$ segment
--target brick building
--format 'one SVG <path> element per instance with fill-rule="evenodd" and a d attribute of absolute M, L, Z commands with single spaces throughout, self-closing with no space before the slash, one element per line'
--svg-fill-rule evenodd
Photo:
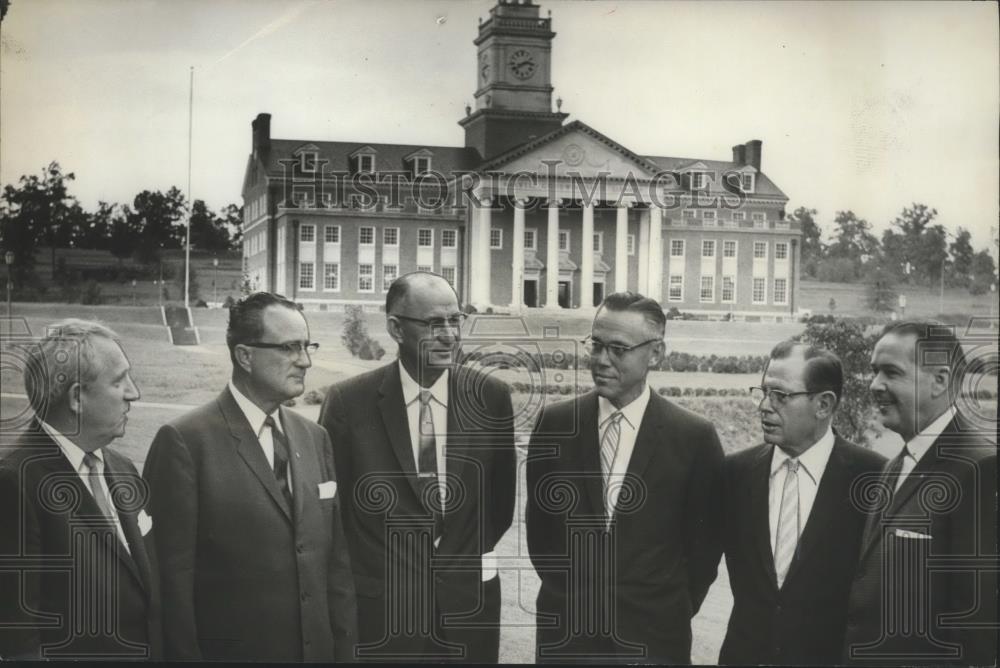
<path fill-rule="evenodd" d="M 567 123 L 559 99 L 553 112 L 550 61 L 555 32 L 531 0 L 500 0 L 478 27 L 475 104 L 458 123 L 465 131 L 465 147 L 277 139 L 270 137 L 270 115 L 260 113 L 252 124 L 252 148 L 244 178 L 244 264 L 252 286 L 281 292 L 311 308 L 342 308 L 344 304 L 380 305 L 393 278 L 418 268 L 439 272 L 454 284 L 464 302 L 511 312 L 533 307 L 592 308 L 608 293 L 624 289 L 637 290 L 681 311 L 717 316 L 785 318 L 797 311 L 800 229 L 785 219 L 786 196 L 762 171 L 762 142 L 756 139 L 733 147 L 731 161 L 639 155 L 577 119 Z"/>

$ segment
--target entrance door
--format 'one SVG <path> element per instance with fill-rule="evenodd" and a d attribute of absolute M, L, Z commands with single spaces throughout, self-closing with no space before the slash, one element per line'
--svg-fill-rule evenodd
<path fill-rule="evenodd" d="M 570 298 L 571 290 L 569 281 L 559 281 L 558 286 L 558 303 L 561 308 L 570 308 Z"/>
<path fill-rule="evenodd" d="M 534 308 L 538 307 L 538 280 L 525 280 L 523 284 L 523 302 L 526 307 Z"/>
<path fill-rule="evenodd" d="M 599 283 L 595 282 L 593 285 L 593 304 L 595 307 L 600 305 L 604 299 L 604 290 L 605 286 L 604 283 Z"/>

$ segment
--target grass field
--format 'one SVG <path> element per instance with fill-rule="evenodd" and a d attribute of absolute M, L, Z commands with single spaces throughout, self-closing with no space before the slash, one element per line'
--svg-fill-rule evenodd
<path fill-rule="evenodd" d="M 51 321 L 68 316 L 99 318 L 122 334 L 143 399 L 131 409 L 126 436 L 112 446 L 142 467 L 150 443 L 158 427 L 188 408 L 211 400 L 224 386 L 231 368 L 224 340 L 226 311 L 195 310 L 202 345 L 184 348 L 171 346 L 156 309 L 18 304 L 14 313 L 21 316 L 13 330 L 38 335 Z M 504 598 L 501 661 L 519 663 L 533 661 L 534 602 L 539 582 L 527 558 L 523 529 L 523 451 L 520 456 L 519 502 L 514 524 L 497 548 L 509 567 L 502 571 Z M 673 349 L 704 354 L 765 354 L 777 341 L 799 332 L 801 324 L 717 323 L 678 321 L 668 324 L 668 340 Z M 351 358 L 338 340 L 344 316 L 335 313 L 307 312 L 313 338 L 322 344 L 307 377 L 307 390 L 316 389 L 383 364 L 395 356 L 395 345 L 384 333 L 384 315 L 369 314 L 369 328 L 388 351 L 383 361 L 361 361 Z M 570 346 L 589 332 L 589 318 L 569 316 L 554 319 L 534 315 L 525 319 L 473 318 L 470 343 L 499 339 L 525 346 L 542 337 L 545 327 L 555 328 L 559 336 L 548 340 L 549 345 Z M 674 401 L 710 419 L 716 426 L 727 453 L 761 441 L 761 432 L 751 402 L 737 398 L 681 398 Z M 694 623 L 693 660 L 697 663 L 715 663 L 733 601 L 723 563 L 718 578 Z M 650 379 L 651 386 L 744 388 L 760 380 L 757 375 L 655 372 Z M 0 413 L 4 426 L 2 443 L 7 444 L 13 419 L 26 413 L 22 379 L 15 364 L 6 359 L 0 370 Z M 890 451 L 900 444 L 888 437 L 875 444 L 878 450 Z M 314 420 L 319 407 L 300 405 L 295 408 Z M 529 398 L 523 394 L 514 396 L 517 411 Z M 511 371 L 500 374 L 508 380 L 522 379 Z M 590 384 L 590 377 L 584 370 L 579 382 Z M 544 382 L 572 383 L 571 377 Z M 566 397 L 551 395 L 546 400 L 557 401 Z M 517 440 L 523 443 L 528 434 L 524 431 Z"/>

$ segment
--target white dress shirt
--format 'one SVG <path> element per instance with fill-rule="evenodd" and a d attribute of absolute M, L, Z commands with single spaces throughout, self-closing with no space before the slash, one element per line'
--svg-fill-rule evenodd
<path fill-rule="evenodd" d="M 235 387 L 230 380 L 228 387 L 242 413 L 246 418 L 262 449 L 269 466 L 274 469 L 274 444 L 271 429 L 264 424 L 268 415 Z M 277 409 L 270 414 L 280 434 L 284 433 L 279 410 Z M 291 473 L 291 464 L 287 468 L 288 488 L 290 494 L 294 494 Z M 293 455 L 289 452 L 289 458 Z"/>
<path fill-rule="evenodd" d="M 90 470 L 84 463 L 84 457 L 88 454 L 70 440 L 44 421 L 39 420 L 41 427 L 56 443 L 80 478 L 86 489 L 93 495 L 93 490 L 90 484 Z M 102 451 L 99 449 L 93 452 L 98 462 L 98 473 L 102 489 L 106 499 L 112 504 L 114 511 L 114 520 L 118 537 L 125 549 L 130 552 L 127 540 L 125 535 L 104 474 L 105 465 Z"/>
<path fill-rule="evenodd" d="M 635 445 L 638 432 L 651 396 L 651 391 L 647 383 L 638 397 L 628 404 L 620 409 L 616 408 L 609 400 L 603 397 L 598 397 L 598 444 L 600 444 L 607 421 L 615 412 L 622 412 L 622 418 L 619 423 L 620 429 L 620 435 L 618 444 L 609 477 L 609 481 L 622 480 L 626 474 Z M 613 485 L 609 490 L 611 495 L 610 506 L 615 509 L 622 485 Z"/>
<path fill-rule="evenodd" d="M 434 424 L 436 456 L 439 483 L 444 484 L 446 475 L 445 446 L 447 435 L 447 416 L 449 371 L 445 370 L 433 385 L 427 389 L 432 396 L 428 403 Z M 419 467 L 420 427 L 420 393 L 423 388 L 411 377 L 401 362 L 399 364 L 402 393 L 407 413 L 408 425 L 415 468 Z"/>
<path fill-rule="evenodd" d="M 902 465 L 896 485 L 896 490 L 902 485 L 905 479 L 941 434 L 954 418 L 956 413 L 954 406 L 949 406 L 946 411 L 904 445 L 907 452 L 903 459 Z"/>
<path fill-rule="evenodd" d="M 799 464 L 798 475 L 798 498 L 800 537 L 806 526 L 810 512 L 815 500 L 819 485 L 833 449 L 835 437 L 830 426 L 821 438 L 798 457 Z M 784 483 L 789 470 L 785 463 L 791 457 L 780 448 L 774 445 L 770 470 L 769 495 L 769 519 L 770 541 L 773 555 L 776 548 L 777 531 Z"/>

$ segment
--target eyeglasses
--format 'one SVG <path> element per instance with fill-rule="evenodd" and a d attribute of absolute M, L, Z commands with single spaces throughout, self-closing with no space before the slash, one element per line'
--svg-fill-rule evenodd
<path fill-rule="evenodd" d="M 464 313 L 457 313 L 444 318 L 422 319 L 396 314 L 389 314 L 392 317 L 421 324 L 432 329 L 447 328 L 460 329 L 466 320 L 468 315 Z"/>
<path fill-rule="evenodd" d="M 749 392 L 752 399 L 756 404 L 760 404 L 766 396 L 772 406 L 783 406 L 791 397 L 818 394 L 818 392 L 810 392 L 806 391 L 800 392 L 785 392 L 780 390 L 763 388 L 758 386 L 749 387 Z"/>
<path fill-rule="evenodd" d="M 319 343 L 307 341 L 294 341 L 282 343 L 248 342 L 241 344 L 250 347 L 268 349 L 272 349 L 281 351 L 289 357 L 297 358 L 301 355 L 303 351 L 309 356 L 315 354 L 319 347 Z"/>
<path fill-rule="evenodd" d="M 662 339 L 650 339 L 631 346 L 626 346 L 619 344 L 606 343 L 589 336 L 581 342 L 587 353 L 591 355 L 597 355 L 606 349 L 610 355 L 616 358 L 622 358 L 626 353 L 652 343 L 660 341 Z"/>

